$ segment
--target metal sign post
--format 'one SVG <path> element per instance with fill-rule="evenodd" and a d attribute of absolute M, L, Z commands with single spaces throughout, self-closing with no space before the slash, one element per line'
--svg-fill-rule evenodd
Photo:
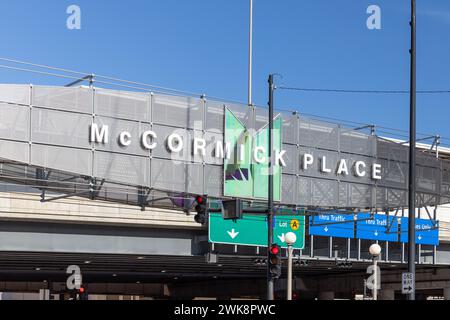
<path fill-rule="evenodd" d="M 409 300 L 415 300 L 414 284 L 416 252 L 415 219 L 416 197 L 415 186 L 416 188 L 416 149 L 415 151 L 416 143 L 416 5 L 415 0 L 411 0 L 411 51 L 410 49 L 411 57 L 411 64 L 410 99 L 410 136 L 409 165 L 409 210 L 408 255 L 408 270 L 412 275 L 412 290 L 410 293 Z"/>

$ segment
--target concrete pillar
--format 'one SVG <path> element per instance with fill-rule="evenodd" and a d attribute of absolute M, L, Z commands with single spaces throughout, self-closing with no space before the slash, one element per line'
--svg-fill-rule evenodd
<path fill-rule="evenodd" d="M 443 290 L 444 296 L 444 300 L 450 300 L 450 288 L 444 288 Z"/>
<path fill-rule="evenodd" d="M 379 300 L 395 300 L 395 291 L 393 290 L 380 290 L 379 293 Z"/>
<path fill-rule="evenodd" d="M 332 291 L 325 291 L 323 292 L 319 292 L 319 296 L 318 299 L 321 300 L 334 300 L 335 296 L 335 293 Z"/>

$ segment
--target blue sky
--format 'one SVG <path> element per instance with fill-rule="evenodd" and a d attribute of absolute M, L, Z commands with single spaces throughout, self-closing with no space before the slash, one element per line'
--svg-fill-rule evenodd
<path fill-rule="evenodd" d="M 213 0 L 178 1 L 172 0 L 132 0 L 124 1 L 51 0 L 32 1 L 12 0 L 0 2 L 0 56 L 111 76 L 246 102 L 247 98 L 247 60 L 248 0 L 217 1 Z M 393 90 L 407 90 L 409 86 L 409 0 L 316 0 L 312 1 L 288 0 L 282 1 L 254 0 L 254 103 L 261 105 L 267 104 L 267 77 L 269 73 L 282 73 L 283 79 L 277 79 L 279 85 L 320 88 Z M 369 95 L 293 92 L 279 90 L 276 94 L 276 106 L 307 113 L 408 130 L 409 95 Z M 450 89 L 450 2 L 445 0 L 418 0 L 418 90 Z M 418 130 L 423 132 L 450 137 L 450 95 L 418 95 Z M 68 81 L 0 69 L 0 83 L 64 84 Z M 72 4 L 80 5 L 82 13 L 82 30 L 68 30 L 66 26 L 66 8 Z M 368 30 L 366 26 L 367 8 L 371 4 L 380 5 L 382 12 L 382 30 Z"/>

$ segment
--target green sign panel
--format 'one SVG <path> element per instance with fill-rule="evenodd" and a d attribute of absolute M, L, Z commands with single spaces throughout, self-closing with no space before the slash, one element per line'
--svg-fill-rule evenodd
<path fill-rule="evenodd" d="M 262 199 L 267 199 L 268 195 L 268 172 L 269 129 L 267 125 L 255 133 L 247 129 L 243 123 L 227 108 L 225 108 L 225 143 L 230 147 L 230 157 L 224 161 L 224 195 L 230 197 Z M 282 167 L 276 162 L 273 167 L 274 195 L 274 201 L 281 201 L 281 181 Z M 282 122 L 280 117 L 274 118 L 274 128 L 273 132 L 274 144 L 274 151 L 280 152 L 282 147 L 281 132 Z"/>
<path fill-rule="evenodd" d="M 268 229 L 267 218 L 263 215 L 254 215 L 246 214 L 243 219 L 238 220 L 235 222 L 231 220 L 224 220 L 221 213 L 211 213 L 209 217 L 209 242 L 214 243 L 253 246 L 267 247 Z M 293 247 L 296 249 L 303 249 L 305 240 L 305 215 L 277 215 L 274 220 L 274 242 L 282 247 L 286 248 L 285 235 L 289 232 L 295 233 L 297 237 L 297 241 Z"/>

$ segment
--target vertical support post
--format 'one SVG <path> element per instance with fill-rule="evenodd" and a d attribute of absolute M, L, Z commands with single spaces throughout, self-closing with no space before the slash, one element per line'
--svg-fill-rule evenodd
<path fill-rule="evenodd" d="M 250 0 L 250 4 L 249 23 L 249 55 L 248 60 L 249 58 L 248 71 L 248 104 L 249 106 L 253 105 L 252 94 L 252 67 L 253 45 L 253 0 Z"/>
<path fill-rule="evenodd" d="M 415 193 L 416 179 L 416 132 L 416 0 L 411 0 L 411 47 L 410 52 L 411 56 L 410 71 L 410 135 L 409 170 L 409 209 L 408 242 L 408 271 L 413 274 L 413 278 L 415 282 L 415 262 L 416 258 L 415 241 L 415 209 L 416 205 L 415 201 L 416 191 Z M 409 300 L 415 300 L 415 290 L 409 295 Z"/>
<path fill-rule="evenodd" d="M 333 258 L 333 237 L 329 237 L 329 258 Z M 337 258 L 337 257 L 338 256 L 334 257 Z"/>
<path fill-rule="evenodd" d="M 351 240 L 349 237 L 347 240 L 347 259 L 349 260 L 351 257 Z"/>
<path fill-rule="evenodd" d="M 292 263 L 293 249 L 292 245 L 289 245 L 288 248 L 288 265 L 287 284 L 287 300 L 292 300 Z"/>
<path fill-rule="evenodd" d="M 378 300 L 378 276 L 379 278 L 377 267 L 378 269 L 378 260 L 377 262 L 378 257 L 374 256 L 373 259 L 373 266 L 374 268 L 373 273 L 374 277 L 373 292 L 373 300 Z"/>
<path fill-rule="evenodd" d="M 357 260 L 360 261 L 361 259 L 361 239 L 358 239 L 357 242 Z"/>
<path fill-rule="evenodd" d="M 273 112 L 274 104 L 273 100 L 274 90 L 274 75 L 270 73 L 268 83 L 269 81 L 269 139 L 268 162 L 269 169 L 268 186 L 268 212 L 267 216 L 268 226 L 268 247 L 267 251 L 268 261 L 270 258 L 270 247 L 273 242 L 273 166 L 272 162 L 273 144 Z M 268 262 L 267 277 L 267 300 L 274 300 L 274 280 L 271 275 L 269 266 L 271 265 Z"/>

